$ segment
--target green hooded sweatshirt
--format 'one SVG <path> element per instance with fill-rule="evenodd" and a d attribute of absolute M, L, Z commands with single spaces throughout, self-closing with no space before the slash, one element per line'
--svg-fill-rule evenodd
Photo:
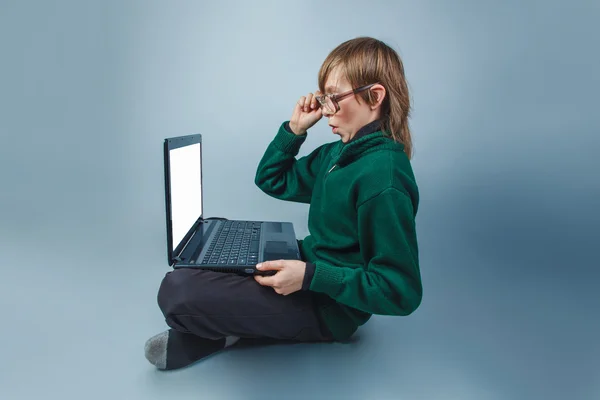
<path fill-rule="evenodd" d="M 402 145 L 381 130 L 376 122 L 366 126 L 347 144 L 340 140 L 322 145 L 303 158 L 295 158 L 308 135 L 298 136 L 285 129 L 289 126 L 287 122 L 282 125 L 261 159 L 256 172 L 255 183 L 263 192 L 277 199 L 310 204 L 308 222 L 309 235 L 299 242 L 303 260 L 308 262 L 304 288 L 313 292 L 319 315 L 336 340 L 346 340 L 374 314 L 385 315 L 409 315 L 421 304 L 422 291 L 415 220 L 419 201 L 418 189 L 410 162 Z"/>

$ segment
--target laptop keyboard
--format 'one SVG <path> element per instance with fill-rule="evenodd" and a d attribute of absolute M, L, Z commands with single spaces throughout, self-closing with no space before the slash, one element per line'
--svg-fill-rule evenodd
<path fill-rule="evenodd" d="M 216 234 L 202 260 L 199 264 L 242 265 L 255 265 L 258 261 L 259 244 L 261 229 L 261 223 L 253 221 L 234 221 L 226 220 L 222 222 Z"/>

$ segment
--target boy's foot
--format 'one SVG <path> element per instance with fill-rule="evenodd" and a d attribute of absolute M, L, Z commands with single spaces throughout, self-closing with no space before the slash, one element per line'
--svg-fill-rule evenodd
<path fill-rule="evenodd" d="M 170 329 L 152 337 L 145 343 L 145 355 L 149 362 L 156 366 L 159 370 L 170 370 L 184 367 L 227 347 L 236 343 L 239 338 L 231 337 L 213 340 L 202 338 L 191 334 L 183 333 Z"/>

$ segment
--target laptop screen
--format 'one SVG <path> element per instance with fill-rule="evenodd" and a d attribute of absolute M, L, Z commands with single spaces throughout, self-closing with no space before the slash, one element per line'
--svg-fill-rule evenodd
<path fill-rule="evenodd" d="M 201 158 L 200 143 L 193 144 L 169 150 L 170 185 L 171 203 L 172 235 L 174 249 L 178 245 L 202 213 L 201 166 Z"/>

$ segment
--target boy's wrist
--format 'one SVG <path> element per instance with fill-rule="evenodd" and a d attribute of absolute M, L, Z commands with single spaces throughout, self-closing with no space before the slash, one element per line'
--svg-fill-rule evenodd
<path fill-rule="evenodd" d="M 291 122 L 290 121 L 289 126 L 291 131 L 296 135 L 300 136 L 305 134 L 306 132 L 306 130 L 304 130 L 300 129 L 297 125 Z"/>

